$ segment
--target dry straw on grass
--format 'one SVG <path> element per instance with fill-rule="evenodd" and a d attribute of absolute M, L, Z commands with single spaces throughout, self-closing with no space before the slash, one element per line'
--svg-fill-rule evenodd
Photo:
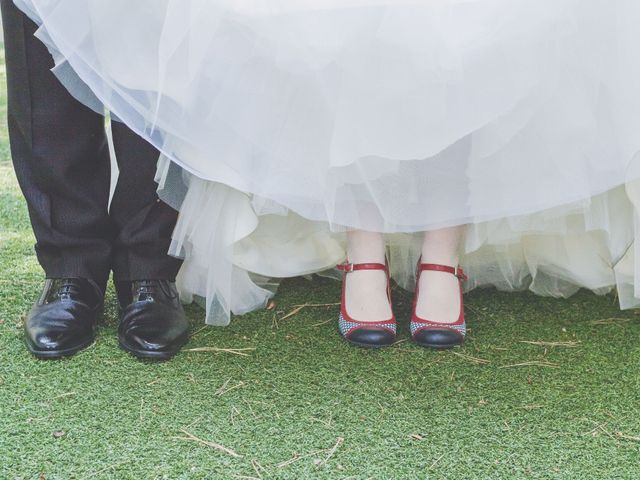
<path fill-rule="evenodd" d="M 176 437 L 177 439 L 187 441 L 195 442 L 209 447 L 223 452 L 235 458 L 241 458 L 242 456 L 233 450 L 215 442 L 202 439 L 196 436 L 185 430 L 181 431 L 187 436 L 183 437 Z"/>

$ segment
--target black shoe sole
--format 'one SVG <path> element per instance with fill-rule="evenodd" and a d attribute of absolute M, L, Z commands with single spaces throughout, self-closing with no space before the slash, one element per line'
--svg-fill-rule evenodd
<path fill-rule="evenodd" d="M 379 349 L 391 347 L 395 344 L 395 341 L 389 344 L 373 344 L 358 342 L 349 339 L 342 335 L 340 329 L 338 329 L 339 336 L 346 342 L 350 344 L 359 348 Z"/>
<path fill-rule="evenodd" d="M 448 350 L 452 349 L 456 347 L 462 346 L 464 342 L 460 342 L 449 344 L 430 344 L 426 343 L 418 342 L 414 340 L 415 343 L 421 347 L 436 350 Z"/>
<path fill-rule="evenodd" d="M 38 359 L 45 360 L 53 360 L 65 358 L 70 357 L 91 346 L 95 342 L 95 338 L 93 338 L 88 341 L 80 345 L 70 348 L 62 350 L 41 350 L 35 349 L 26 341 L 26 346 L 28 350 L 32 355 Z"/>
<path fill-rule="evenodd" d="M 351 345 L 355 346 L 359 348 L 378 349 L 388 348 L 392 346 L 394 345 L 392 344 L 385 344 L 381 345 L 375 344 L 370 344 L 358 342 L 355 342 L 347 339 L 343 339 Z"/>
<path fill-rule="evenodd" d="M 188 338 L 181 342 L 175 350 L 167 351 L 159 351 L 145 350 L 129 346 L 119 335 L 118 339 L 120 348 L 126 352 L 139 359 L 145 360 L 162 361 L 169 360 L 175 356 L 188 341 Z"/>

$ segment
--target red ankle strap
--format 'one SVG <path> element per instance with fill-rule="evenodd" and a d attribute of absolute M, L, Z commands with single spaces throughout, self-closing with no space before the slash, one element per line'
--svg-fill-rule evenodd
<path fill-rule="evenodd" d="M 337 265 L 337 268 L 342 271 L 348 273 L 355 271 L 364 270 L 381 270 L 386 271 L 388 270 L 387 265 L 380 263 L 366 263 L 356 264 L 347 262 L 342 264 Z"/>
<path fill-rule="evenodd" d="M 436 264 L 424 263 L 420 263 L 417 270 L 418 272 L 429 271 L 436 271 L 453 274 L 461 280 L 467 280 L 467 277 L 461 267 L 453 267 L 444 265 Z"/>

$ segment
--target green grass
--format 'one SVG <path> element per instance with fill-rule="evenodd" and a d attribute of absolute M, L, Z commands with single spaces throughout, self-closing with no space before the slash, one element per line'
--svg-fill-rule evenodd
<path fill-rule="evenodd" d="M 248 348 L 246 357 L 222 352 L 184 352 L 167 364 L 139 362 L 117 349 L 115 300 L 109 291 L 107 318 L 95 345 L 70 360 L 42 362 L 31 358 L 22 344 L 22 320 L 41 286 L 41 273 L 32 251 L 33 240 L 25 207 L 8 160 L 6 125 L 0 126 L 0 408 L 0 479 L 172 479 L 249 478 L 280 479 L 345 478 L 486 479 L 540 478 L 569 479 L 638 478 L 640 447 L 640 323 L 634 312 L 619 312 L 612 297 L 597 297 L 584 291 L 567 301 L 541 298 L 525 293 L 507 294 L 486 290 L 467 295 L 470 328 L 468 344 L 454 352 L 430 352 L 408 342 L 406 321 L 401 326 L 401 343 L 385 351 L 370 351 L 349 347 L 336 334 L 337 306 L 307 308 L 285 320 L 279 320 L 301 303 L 335 303 L 340 285 L 324 279 L 286 281 L 278 294 L 275 308 L 235 319 L 227 329 L 203 327 L 201 310 L 190 307 L 193 338 L 187 347 Z M 208 445 L 183 439 L 189 435 L 223 445 L 242 456 L 234 457 Z M 410 295 L 396 291 L 399 319 L 407 319 Z M 550 347 L 528 344 L 522 341 L 572 342 L 573 347 Z M 4 119 L 5 97 L 0 95 L 0 113 Z"/>

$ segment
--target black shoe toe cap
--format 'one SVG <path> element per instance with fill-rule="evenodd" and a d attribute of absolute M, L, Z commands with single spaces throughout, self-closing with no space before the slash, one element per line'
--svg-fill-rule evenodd
<path fill-rule="evenodd" d="M 57 358 L 72 355 L 94 342 L 97 319 L 95 310 L 88 309 L 85 305 L 70 301 L 66 301 L 43 305 L 37 305 L 30 313 L 25 323 L 25 339 L 28 350 L 38 357 L 47 358 Z"/>
<path fill-rule="evenodd" d="M 460 333 L 453 329 L 447 328 L 427 328 L 418 331 L 413 337 L 416 343 L 422 346 L 437 349 L 448 349 L 462 344 L 464 340 L 464 336 Z"/>
<path fill-rule="evenodd" d="M 389 346 L 394 343 L 396 336 L 390 330 L 379 328 L 357 328 L 348 335 L 347 340 L 357 345 L 361 346 L 380 347 Z"/>
<path fill-rule="evenodd" d="M 119 329 L 119 339 L 121 347 L 128 352 L 140 358 L 149 358 L 166 359 L 176 354 L 188 339 L 189 324 L 185 314 L 181 307 L 171 309 L 168 305 L 151 302 L 137 302 L 130 305 L 124 312 Z"/>

